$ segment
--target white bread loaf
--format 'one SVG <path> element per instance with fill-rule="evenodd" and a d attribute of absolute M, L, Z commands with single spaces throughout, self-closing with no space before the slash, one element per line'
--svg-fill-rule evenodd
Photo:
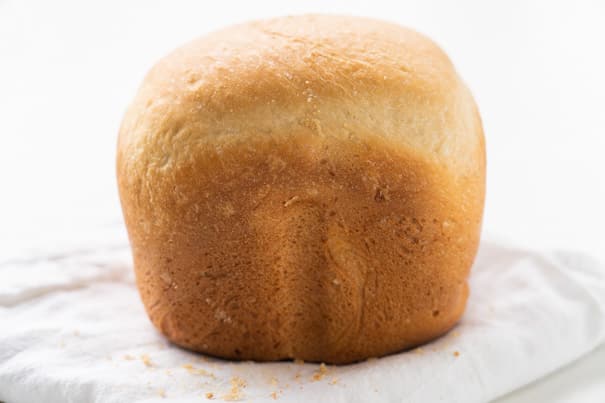
<path fill-rule="evenodd" d="M 478 246 L 485 190 L 485 154 L 481 121 L 472 97 L 446 55 L 430 40 L 415 32 L 387 22 L 361 18 L 330 16 L 299 16 L 253 22 L 228 28 L 191 42 L 160 61 L 148 74 L 123 121 L 119 137 L 117 168 L 120 196 L 133 252 L 138 288 L 152 322 L 174 343 L 204 353 L 232 359 L 274 360 L 294 358 L 333 363 L 346 363 L 399 351 L 429 341 L 450 329 L 462 315 L 468 295 L 467 277 Z"/>

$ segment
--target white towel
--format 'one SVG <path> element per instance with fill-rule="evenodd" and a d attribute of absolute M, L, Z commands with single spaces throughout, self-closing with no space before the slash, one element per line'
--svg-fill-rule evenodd
<path fill-rule="evenodd" d="M 277 400 L 283 402 L 485 402 L 514 390 L 556 369 L 586 353 L 605 340 L 605 268 L 586 256 L 565 252 L 545 252 L 517 250 L 484 239 L 471 276 L 471 295 L 464 318 L 448 335 L 417 349 L 352 365 L 321 367 L 315 364 L 232 362 L 204 357 L 172 346 L 153 328 L 146 316 L 134 285 L 129 250 L 120 230 L 102 237 L 114 242 L 94 241 L 87 248 L 0 263 L 0 400 L 8 403 L 123 402 L 199 402 L 211 398 L 219 401 L 231 399 L 253 402 Z"/>

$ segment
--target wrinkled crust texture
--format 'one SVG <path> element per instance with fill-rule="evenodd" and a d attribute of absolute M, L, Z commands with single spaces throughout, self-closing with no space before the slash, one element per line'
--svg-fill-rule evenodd
<path fill-rule="evenodd" d="M 138 289 L 153 324 L 174 343 L 206 354 L 235 359 L 274 360 L 291 358 L 332 363 L 346 363 L 395 352 L 427 342 L 449 330 L 463 314 L 468 294 L 467 278 L 478 246 L 484 197 L 485 161 L 483 134 L 475 103 L 444 53 L 428 39 L 412 31 L 380 21 L 350 17 L 300 16 L 250 23 L 226 29 L 190 43 L 160 61 L 148 75 L 124 119 L 119 136 L 117 170 L 121 201 L 133 252 Z"/>

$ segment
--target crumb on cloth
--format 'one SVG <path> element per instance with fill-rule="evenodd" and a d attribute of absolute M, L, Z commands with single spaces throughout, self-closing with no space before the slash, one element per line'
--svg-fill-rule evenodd
<path fill-rule="evenodd" d="M 181 367 L 187 370 L 187 372 L 193 375 L 198 375 L 205 376 L 209 377 L 213 379 L 216 379 L 216 377 L 213 373 L 202 368 L 196 368 L 191 364 L 185 364 Z"/>
<path fill-rule="evenodd" d="M 223 396 L 223 399 L 227 401 L 234 401 L 241 400 L 244 396 L 242 389 L 246 387 L 247 385 L 246 381 L 241 378 L 237 376 L 235 376 L 230 379 L 231 387 L 230 392 Z"/>
<path fill-rule="evenodd" d="M 149 356 L 150 355 L 144 354 L 143 353 L 140 357 L 144 365 L 148 367 L 153 367 L 153 365 L 154 365 Z"/>
<path fill-rule="evenodd" d="M 328 372 L 327 365 L 326 367 L 325 363 L 321 363 L 318 370 L 317 371 L 313 373 L 312 378 L 313 381 L 318 381 L 322 379 Z"/>

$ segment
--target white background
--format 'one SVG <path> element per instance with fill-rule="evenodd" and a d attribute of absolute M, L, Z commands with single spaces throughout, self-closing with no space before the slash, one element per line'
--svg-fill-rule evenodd
<path fill-rule="evenodd" d="M 102 225 L 121 222 L 114 172 L 115 139 L 122 115 L 144 75 L 155 61 L 181 43 L 224 25 L 255 18 L 309 12 L 325 12 L 372 16 L 395 21 L 429 35 L 446 50 L 475 95 L 483 117 L 488 153 L 488 191 L 483 229 L 525 247 L 552 247 L 583 250 L 605 261 L 605 70 L 605 2 L 471 2 L 341 1 L 269 2 L 133 1 L 73 2 L 0 0 L 0 258 L 37 249 L 53 249 Z M 605 352 L 603 348 L 591 357 L 513 397 L 509 401 L 552 401 L 605 399 L 605 375 L 589 377 L 605 370 Z"/>

